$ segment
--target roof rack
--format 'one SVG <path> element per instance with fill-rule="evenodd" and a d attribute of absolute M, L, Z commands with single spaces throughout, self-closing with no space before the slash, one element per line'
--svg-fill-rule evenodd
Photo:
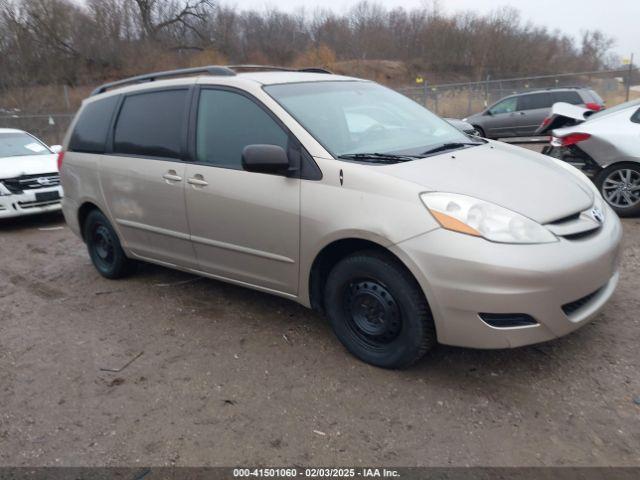
<path fill-rule="evenodd" d="M 201 67 L 181 69 L 159 72 L 136 76 L 117 81 L 104 84 L 92 91 L 91 96 L 97 95 L 103 93 L 112 88 L 134 83 L 151 82 L 160 79 L 198 74 L 207 74 L 217 76 L 234 76 L 237 74 L 231 69 L 224 66 L 206 66 Z"/>
<path fill-rule="evenodd" d="M 332 74 L 329 70 L 315 67 L 298 69 L 268 65 L 246 64 L 239 65 L 219 66 L 214 65 L 201 67 L 190 68 L 159 72 L 136 76 L 104 84 L 92 91 L 90 96 L 98 95 L 105 92 L 110 89 L 125 85 L 146 82 L 150 82 L 161 79 L 199 74 L 206 74 L 216 76 L 236 76 L 236 70 L 258 70 L 313 73 Z"/>
<path fill-rule="evenodd" d="M 277 66 L 268 65 L 250 64 L 240 64 L 236 65 L 229 65 L 228 68 L 235 70 L 261 70 L 272 71 L 295 72 L 318 73 L 329 74 L 334 73 L 324 68 L 316 67 L 311 67 L 296 69 L 298 68 L 293 68 Z"/>
<path fill-rule="evenodd" d="M 581 86 L 561 86 L 559 85 L 557 86 L 542 88 L 539 90 L 543 90 L 547 91 L 550 90 L 569 89 L 582 89 L 587 87 Z"/>

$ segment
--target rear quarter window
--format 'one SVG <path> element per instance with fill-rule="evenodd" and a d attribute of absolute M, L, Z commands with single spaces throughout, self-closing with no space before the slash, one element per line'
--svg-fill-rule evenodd
<path fill-rule="evenodd" d="M 186 130 L 186 108 L 188 93 L 188 89 L 176 89 L 133 94 L 125 97 L 118 118 L 114 134 L 114 154 L 120 154 L 175 159 L 180 159 L 183 135 Z"/>
<path fill-rule="evenodd" d="M 563 102 L 575 105 L 577 105 L 585 103 L 578 93 L 579 92 L 573 91 L 564 91 L 560 92 L 554 92 L 553 97 L 554 95 L 554 102 Z"/>
<path fill-rule="evenodd" d="M 87 104 L 81 111 L 75 125 L 69 144 L 68 150 L 77 152 L 98 153 L 104 153 L 109 128 L 115 108 L 119 100 L 119 96 L 115 95 L 101 100 L 97 100 Z"/>
<path fill-rule="evenodd" d="M 553 96 L 549 93 L 540 93 L 536 94 L 529 94 L 518 97 L 518 110 L 533 110 L 537 109 L 550 108 L 554 102 Z"/>

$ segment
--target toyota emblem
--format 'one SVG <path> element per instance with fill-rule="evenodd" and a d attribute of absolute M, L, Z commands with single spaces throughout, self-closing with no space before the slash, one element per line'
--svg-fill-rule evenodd
<path fill-rule="evenodd" d="M 53 184 L 52 180 L 50 178 L 46 177 L 40 177 L 36 179 L 36 181 L 37 183 L 43 186 L 48 186 Z"/>
<path fill-rule="evenodd" d="M 598 208 L 593 208 L 591 211 L 591 215 L 596 222 L 601 223 L 603 222 L 604 218 L 602 211 Z"/>

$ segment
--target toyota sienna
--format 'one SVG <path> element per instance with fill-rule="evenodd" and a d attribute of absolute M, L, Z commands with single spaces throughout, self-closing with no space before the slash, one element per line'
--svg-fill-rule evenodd
<path fill-rule="evenodd" d="M 555 339 L 584 325 L 598 313 L 612 295 L 618 280 L 617 260 L 622 231 L 619 220 L 589 180 L 576 169 L 550 157 L 510 145 L 466 135 L 415 102 L 374 82 L 336 75 L 316 69 L 293 71 L 214 66 L 146 75 L 104 85 L 85 100 L 71 126 L 59 158 L 64 192 L 63 211 L 70 228 L 86 242 L 91 260 L 100 274 L 112 280 L 128 274 L 134 261 L 150 262 L 278 295 L 324 312 L 339 340 L 357 357 L 378 367 L 399 368 L 412 364 L 436 343 L 479 348 L 508 348 Z"/>

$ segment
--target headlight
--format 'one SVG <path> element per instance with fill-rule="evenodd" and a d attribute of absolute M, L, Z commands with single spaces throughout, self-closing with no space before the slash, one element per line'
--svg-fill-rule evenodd
<path fill-rule="evenodd" d="M 0 196 L 12 195 L 11 194 L 11 193 L 5 186 L 1 180 L 0 183 Z"/>
<path fill-rule="evenodd" d="M 497 205 L 464 195 L 438 192 L 429 192 L 421 195 L 422 200 L 428 209 L 443 228 L 453 231 L 481 237 L 494 242 L 520 244 L 529 244 L 550 243 L 558 241 L 556 236 L 540 224 L 524 216 Z"/>

